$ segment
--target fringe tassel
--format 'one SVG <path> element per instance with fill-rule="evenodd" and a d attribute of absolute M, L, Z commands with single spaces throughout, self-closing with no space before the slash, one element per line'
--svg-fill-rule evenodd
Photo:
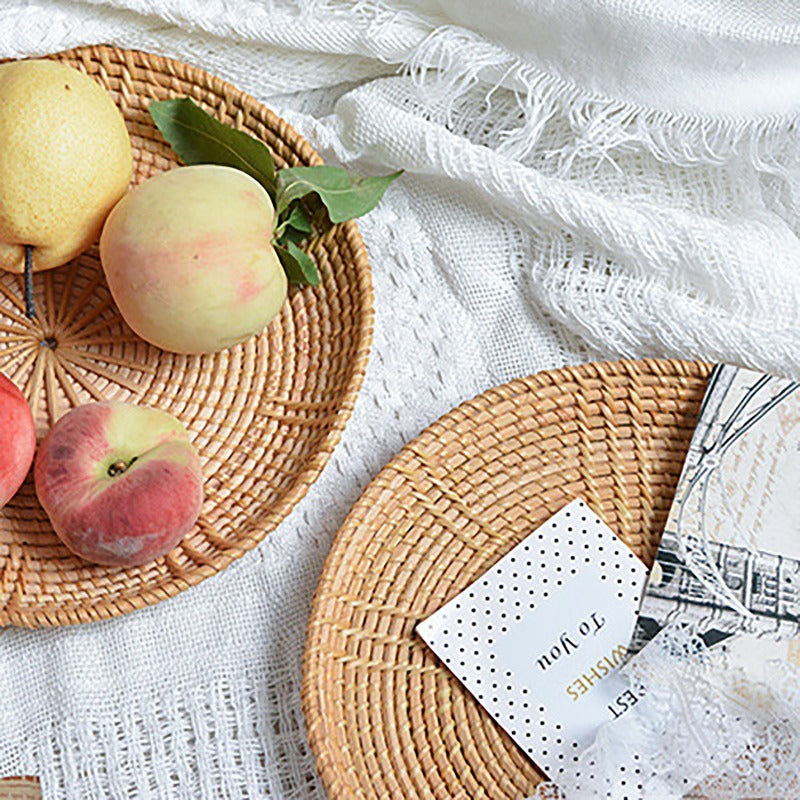
<path fill-rule="evenodd" d="M 490 110 L 493 95 L 502 90 L 513 92 L 519 113 L 519 125 L 496 131 L 498 150 L 509 157 L 522 160 L 537 146 L 543 129 L 552 118 L 563 115 L 576 139 L 572 151 L 562 153 L 564 170 L 573 157 L 593 153 L 602 158 L 626 148 L 645 147 L 659 160 L 680 166 L 721 165 L 744 157 L 758 171 L 785 177 L 800 156 L 799 113 L 792 117 L 778 116 L 754 118 L 704 117 L 653 109 L 596 94 L 580 88 L 463 28 L 443 26 L 430 33 L 403 62 L 405 72 L 411 75 L 420 90 L 436 89 L 436 95 L 445 99 L 445 114 L 450 125 L 456 125 L 459 100 L 477 87 L 484 87 L 483 99 Z"/>

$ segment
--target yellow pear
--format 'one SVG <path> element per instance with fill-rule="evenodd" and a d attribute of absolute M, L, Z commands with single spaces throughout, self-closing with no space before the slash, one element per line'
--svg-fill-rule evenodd
<path fill-rule="evenodd" d="M 84 251 L 96 240 L 107 215 L 126 190 L 132 173 L 132 151 L 122 115 L 107 92 L 96 82 L 79 71 L 56 61 L 28 60 L 0 64 L 0 268 L 13 272 L 24 272 L 27 259 L 35 272 L 60 266 Z"/>

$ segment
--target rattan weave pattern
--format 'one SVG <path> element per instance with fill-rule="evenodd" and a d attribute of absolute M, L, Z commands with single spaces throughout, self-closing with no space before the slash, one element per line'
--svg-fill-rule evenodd
<path fill-rule="evenodd" d="M 0 275 L 0 369 L 27 393 L 40 436 L 71 406 L 94 400 L 115 399 L 160 407 L 177 415 L 189 429 L 202 457 L 207 498 L 198 525 L 170 555 L 137 569 L 117 569 L 94 566 L 75 558 L 60 544 L 36 498 L 30 477 L 12 503 L 0 512 L 0 624 L 51 626 L 108 618 L 170 597 L 220 570 L 253 547 L 284 518 L 318 476 L 339 438 L 363 379 L 372 333 L 372 284 L 365 249 L 355 223 L 346 223 L 312 239 L 310 249 L 323 277 L 318 288 L 292 291 L 279 316 L 262 335 L 215 355 L 192 357 L 170 354 L 144 343 L 124 324 L 111 298 L 94 248 L 70 265 L 36 275 L 38 320 L 25 319 L 20 275 Z M 146 113 L 149 101 L 187 95 L 223 121 L 233 123 L 269 144 L 278 166 L 322 163 L 315 152 L 289 125 L 246 94 L 206 72 L 166 58 L 104 46 L 89 46 L 51 56 L 85 71 L 109 91 L 125 116 L 134 152 L 134 184 L 178 163 Z"/>
<path fill-rule="evenodd" d="M 656 549 L 695 424 L 710 368 L 702 363 L 646 360 L 588 364 L 539 374 L 491 390 L 451 411 L 404 448 L 369 485 L 337 535 L 315 596 L 308 632 L 304 665 L 303 704 L 311 746 L 331 800 L 358 798 L 519 799 L 530 795 L 541 778 L 532 764 L 414 633 L 415 626 L 477 578 L 537 526 L 575 496 L 581 496 L 649 566 Z"/>

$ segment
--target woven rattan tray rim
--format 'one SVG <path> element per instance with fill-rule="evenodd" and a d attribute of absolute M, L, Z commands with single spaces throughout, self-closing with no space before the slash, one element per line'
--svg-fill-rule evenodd
<path fill-rule="evenodd" d="M 317 446 L 308 464 L 297 475 L 291 488 L 283 494 L 277 503 L 265 503 L 260 510 L 264 513 L 263 522 L 256 532 L 241 538 L 239 546 L 231 546 L 215 556 L 213 564 L 197 565 L 185 578 L 176 576 L 172 582 L 155 588 L 143 587 L 134 598 L 114 598 L 114 602 L 95 604 L 90 607 L 60 605 L 30 613 L 0 607 L 0 626 L 11 624 L 26 627 L 54 627 L 111 618 L 166 600 L 218 573 L 257 545 L 299 502 L 322 471 L 339 440 L 350 416 L 364 377 L 372 340 L 374 320 L 374 298 L 370 268 L 365 247 L 356 223 L 352 221 L 335 226 L 320 239 L 323 243 L 342 236 L 354 256 L 351 263 L 355 284 L 363 300 L 354 327 L 358 337 L 355 355 L 350 364 L 348 382 L 327 433 Z M 130 69 L 142 69 L 178 78 L 220 95 L 228 95 L 249 112 L 257 111 L 266 126 L 301 159 L 311 164 L 322 164 L 322 160 L 311 145 L 296 132 L 292 126 L 250 95 L 222 79 L 200 68 L 166 57 L 139 50 L 123 49 L 107 43 L 77 47 L 51 54 L 45 57 L 60 60 L 71 58 L 89 63 L 98 62 L 101 73 L 114 63 L 123 62 Z"/>

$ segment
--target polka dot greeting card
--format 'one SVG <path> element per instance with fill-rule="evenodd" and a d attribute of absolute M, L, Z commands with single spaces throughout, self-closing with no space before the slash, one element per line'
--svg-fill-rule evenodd
<path fill-rule="evenodd" d="M 639 700 L 616 673 L 625 659 L 648 569 L 580 498 L 570 503 L 496 563 L 488 572 L 417 627 L 418 634 L 496 720 L 552 780 L 574 762 L 602 724 L 619 716 Z"/>

